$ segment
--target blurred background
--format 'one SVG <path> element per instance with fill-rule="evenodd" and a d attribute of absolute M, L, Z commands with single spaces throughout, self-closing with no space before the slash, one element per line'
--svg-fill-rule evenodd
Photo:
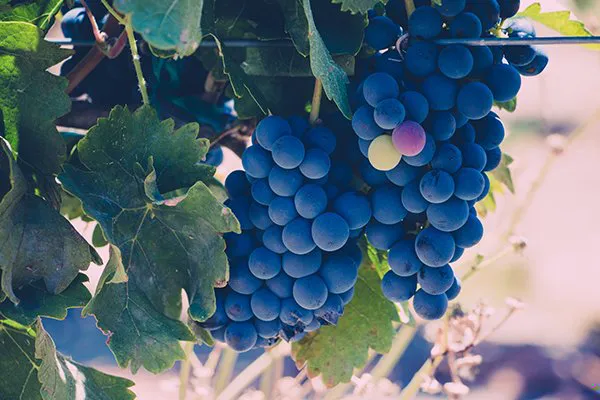
<path fill-rule="evenodd" d="M 498 208 L 484 219 L 486 234 L 485 239 L 462 260 L 465 268 L 479 253 L 490 260 L 484 269 L 475 275 L 464 288 L 459 301 L 464 310 L 471 310 L 482 302 L 499 311 L 506 308 L 505 298 L 519 298 L 525 305 L 473 352 L 482 356 L 482 364 L 478 367 L 466 399 L 600 399 L 600 176 L 597 163 L 600 159 L 600 53 L 583 46 L 547 46 L 550 63 L 544 73 L 535 78 L 524 79 L 515 113 L 499 112 L 506 125 L 508 136 L 502 149 L 516 160 L 511 166 L 517 194 L 505 193 L 496 197 Z M 58 349 L 78 361 L 111 373 L 127 376 L 126 372 L 118 369 L 93 318 L 79 319 L 80 310 L 72 310 L 67 321 L 46 320 L 45 324 L 56 342 Z M 400 387 L 406 384 L 429 355 L 436 327 L 435 323 L 419 328 L 419 333 L 386 381 L 374 387 L 366 385 L 358 378 L 348 389 L 353 398 L 396 398 Z M 179 365 L 172 372 L 156 377 L 141 370 L 134 378 L 139 399 L 169 399 L 178 397 Z M 596 34 L 600 34 L 600 0 L 542 0 L 543 11 L 569 9 Z M 213 398 L 214 390 L 203 383 L 212 371 L 206 368 L 194 368 L 194 375 L 187 399 Z M 304 398 L 295 380 L 290 378 L 277 383 L 275 395 L 279 398 Z M 513 252 L 493 262 L 493 257 L 509 245 L 508 238 L 515 235 L 524 238 L 528 246 L 521 254 Z M 225 160 L 218 172 L 218 177 L 223 180 L 231 170 L 241 169 L 241 161 L 225 148 Z M 233 378 L 262 353 L 258 351 L 241 354 L 233 371 Z M 94 289 L 101 271 L 100 267 L 92 266 L 89 271 L 90 289 Z M 288 356 L 282 367 L 285 375 L 293 377 L 298 373 Z M 90 239 L 94 227 L 79 220 L 76 227 Z M 211 348 L 195 346 L 199 361 L 205 363 Z M 447 370 L 442 364 L 437 377 L 442 382 L 449 380 Z M 262 392 L 250 390 L 243 398 L 263 399 Z M 325 394 L 323 387 L 316 381 L 306 383 L 315 387 L 319 398 Z M 536 26 L 539 36 L 555 35 L 552 31 Z M 103 259 L 108 259 L 107 248 L 103 248 Z M 522 1 L 523 8 L 533 1 Z M 59 29 L 49 33 L 56 36 Z M 420 394 L 423 399 L 432 395 Z"/>

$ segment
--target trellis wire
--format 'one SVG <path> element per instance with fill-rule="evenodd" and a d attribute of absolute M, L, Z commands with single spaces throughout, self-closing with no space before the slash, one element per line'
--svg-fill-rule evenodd
<path fill-rule="evenodd" d="M 556 37 L 546 37 L 524 38 L 511 37 L 505 38 L 450 38 L 433 40 L 433 42 L 440 45 L 460 44 L 470 46 L 507 46 L 530 45 L 594 44 L 600 44 L 600 36 L 560 36 Z M 269 48 L 294 47 L 293 41 L 287 39 L 275 40 L 241 39 L 220 41 L 224 47 L 239 48 L 253 47 L 256 48 Z M 84 41 L 75 41 L 67 39 L 48 38 L 47 41 L 60 45 L 71 45 L 77 47 L 90 47 L 96 44 L 94 40 Z M 200 48 L 213 48 L 217 47 L 217 43 L 213 40 L 203 40 L 200 44 Z"/>

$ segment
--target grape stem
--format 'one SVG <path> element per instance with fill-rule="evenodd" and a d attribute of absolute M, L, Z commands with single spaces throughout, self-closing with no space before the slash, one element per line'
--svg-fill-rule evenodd
<path fill-rule="evenodd" d="M 181 364 L 181 368 L 179 376 L 179 400 L 185 400 L 192 364 L 192 355 L 194 347 L 194 342 L 185 342 L 183 346 L 184 350 L 185 357 Z"/>
<path fill-rule="evenodd" d="M 315 79 L 315 82 L 313 96 L 311 104 L 311 109 L 309 118 L 309 122 L 313 125 L 315 124 L 319 117 L 320 108 L 321 104 L 322 90 L 322 83 L 319 79 Z"/>
<path fill-rule="evenodd" d="M 410 17 L 415 10 L 416 8 L 414 2 L 414 0 L 404 0 L 407 15 L 410 19 Z"/>
<path fill-rule="evenodd" d="M 143 104 L 146 105 L 150 104 L 146 83 L 143 73 L 141 65 L 140 58 L 134 33 L 130 19 L 128 19 L 125 26 L 132 56 L 133 63 L 137 78 L 142 98 Z"/>
<path fill-rule="evenodd" d="M 461 282 L 463 283 L 469 279 L 479 271 L 495 263 L 507 255 L 512 254 L 515 250 L 514 244 L 509 244 L 504 248 L 494 255 L 480 262 L 475 261 L 475 263 L 465 272 L 461 278 Z"/>
<path fill-rule="evenodd" d="M 229 392 L 230 388 L 233 384 L 233 382 L 230 383 L 235 366 L 239 354 L 229 347 L 225 347 L 222 352 L 221 362 L 220 362 L 215 379 L 214 390 L 220 400 L 222 399 L 221 393 L 225 390 Z M 235 379 L 237 380 L 240 378 L 241 374 Z M 247 368 L 248 370 L 254 363 Z"/>

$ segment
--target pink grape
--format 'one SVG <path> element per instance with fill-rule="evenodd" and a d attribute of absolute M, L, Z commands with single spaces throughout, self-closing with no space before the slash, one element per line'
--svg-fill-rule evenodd
<path fill-rule="evenodd" d="M 405 121 L 393 130 L 392 138 L 395 148 L 403 155 L 410 156 L 414 156 L 420 153 L 424 148 L 426 141 L 426 134 L 421 125 L 413 121 Z"/>

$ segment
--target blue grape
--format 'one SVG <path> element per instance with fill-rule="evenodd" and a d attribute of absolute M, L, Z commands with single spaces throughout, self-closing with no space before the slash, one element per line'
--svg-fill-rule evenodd
<path fill-rule="evenodd" d="M 445 202 L 438 204 L 431 204 L 427 210 L 427 216 L 431 225 L 437 229 L 444 232 L 452 232 L 463 226 L 467 221 L 469 214 L 469 208 L 466 201 L 453 197 Z"/>
<path fill-rule="evenodd" d="M 316 244 L 320 249 L 331 252 L 342 248 L 346 243 L 349 237 L 349 228 L 347 222 L 338 214 L 329 212 L 319 215 L 313 222 L 311 231 L 313 239 Z"/>
<path fill-rule="evenodd" d="M 406 113 L 404 107 L 400 101 L 395 98 L 388 99 L 385 99 L 379 102 L 375 108 L 373 116 L 376 123 L 381 129 L 392 130 L 404 121 Z"/>
<path fill-rule="evenodd" d="M 283 230 L 282 239 L 287 249 L 295 254 L 303 255 L 308 253 L 315 249 L 316 245 L 312 238 L 311 231 L 311 223 L 309 220 L 299 217 L 294 220 L 285 226 Z"/>
<path fill-rule="evenodd" d="M 384 185 L 374 190 L 371 195 L 371 200 L 373 217 L 379 222 L 390 225 L 395 224 L 403 220 L 408 213 L 402 204 L 401 197 L 401 189 L 395 186 L 389 185 Z"/>
<path fill-rule="evenodd" d="M 355 289 L 354 287 L 350 289 L 350 290 L 339 295 L 344 305 L 349 304 L 352 299 L 354 295 L 355 291 Z"/>
<path fill-rule="evenodd" d="M 239 197 L 245 195 L 250 187 L 249 183 L 243 170 L 237 170 L 230 173 L 227 177 L 225 181 L 225 187 L 228 193 L 231 198 Z"/>
<path fill-rule="evenodd" d="M 500 6 L 496 0 L 478 0 L 474 2 L 469 2 L 467 9 L 471 12 L 475 14 L 480 20 L 484 31 L 490 30 L 492 28 L 497 24 L 500 19 Z"/>
<path fill-rule="evenodd" d="M 413 301 L 413 305 L 416 313 L 422 318 L 429 320 L 434 320 L 443 317 L 448 307 L 448 300 L 445 294 L 437 295 L 431 295 L 420 289 L 415 294 Z"/>
<path fill-rule="evenodd" d="M 454 281 L 454 274 L 452 268 L 448 265 L 443 265 L 445 266 L 435 268 L 424 266 L 417 275 L 418 282 L 422 290 L 432 295 L 440 295 L 446 292 L 452 285 Z"/>
<path fill-rule="evenodd" d="M 461 258 L 464 253 L 464 248 L 456 246 L 455 252 L 454 255 L 450 261 L 450 263 L 456 262 L 457 261 Z"/>
<path fill-rule="evenodd" d="M 363 84 L 363 94 L 367 103 L 375 108 L 380 101 L 391 98 L 397 98 L 399 94 L 399 87 L 397 82 L 391 75 L 384 73 L 375 73 L 370 75 L 365 80 Z"/>
<path fill-rule="evenodd" d="M 246 295 L 249 295 L 253 293 L 262 285 L 262 281 L 253 275 L 248 268 L 247 259 L 237 259 L 231 260 L 229 285 L 235 292 Z"/>
<path fill-rule="evenodd" d="M 464 9 L 466 5 L 466 0 L 441 0 L 440 4 L 434 6 L 440 14 L 446 17 L 454 17 L 461 13 Z"/>
<path fill-rule="evenodd" d="M 442 19 L 440 13 L 435 9 L 429 6 L 424 6 L 416 9 L 409 18 L 408 25 L 408 30 L 411 36 L 427 39 L 431 39 L 434 38 L 440 34 L 442 29 Z"/>
<path fill-rule="evenodd" d="M 455 187 L 455 191 L 454 195 L 460 199 L 468 201 L 470 200 L 474 200 L 480 196 L 483 191 L 485 184 L 483 176 L 478 170 L 471 168 L 462 168 L 454 175 Z"/>
<path fill-rule="evenodd" d="M 326 210 L 328 200 L 327 196 L 322 186 L 314 184 L 307 184 L 299 189 L 294 198 L 294 204 L 299 215 L 308 219 L 313 219 Z"/>
<path fill-rule="evenodd" d="M 292 169 L 298 167 L 303 161 L 305 154 L 305 149 L 303 144 L 296 136 L 283 136 L 274 143 L 272 147 L 272 157 L 275 163 L 279 166 L 286 169 Z"/>
<path fill-rule="evenodd" d="M 275 194 L 286 197 L 293 196 L 302 185 L 303 181 L 303 175 L 296 169 L 290 170 L 286 170 L 276 166 L 274 166 L 268 176 L 269 185 Z"/>
<path fill-rule="evenodd" d="M 319 249 L 315 249 L 304 255 L 300 255 L 289 252 L 283 255 L 282 263 L 282 267 L 286 274 L 293 278 L 300 278 L 311 275 L 317 272 L 321 266 L 322 258 L 322 254 Z"/>
<path fill-rule="evenodd" d="M 263 178 L 256 181 L 251 185 L 251 194 L 253 199 L 258 203 L 267 206 L 269 206 L 272 200 L 276 197 L 270 187 L 267 179 Z"/>
<path fill-rule="evenodd" d="M 493 95 L 490 89 L 484 84 L 480 82 L 471 82 L 462 87 L 458 93 L 457 102 L 458 110 L 470 119 L 477 120 L 483 118 L 490 112 L 493 105 Z"/>
<path fill-rule="evenodd" d="M 476 132 L 476 142 L 485 150 L 490 150 L 499 146 L 505 138 L 505 129 L 501 120 L 497 114 L 491 111 L 487 116 L 478 121 L 476 121 L 474 125 Z"/>
<path fill-rule="evenodd" d="M 441 111 L 452 109 L 455 105 L 457 92 L 458 92 L 458 86 L 455 80 L 446 77 L 440 74 L 434 74 L 425 79 L 422 86 L 422 93 L 426 98 L 432 110 Z"/>
<path fill-rule="evenodd" d="M 504 48 L 504 53 L 508 62 L 516 66 L 523 66 L 533 61 L 536 51 L 534 47 L 530 45 L 523 45 L 521 46 L 508 46 Z M 505 27 L 510 37 L 526 39 L 527 38 L 532 38 L 536 36 L 535 28 L 531 21 L 527 18 L 516 18 L 510 20 Z"/>
<path fill-rule="evenodd" d="M 262 238 L 262 242 L 267 249 L 275 253 L 280 254 L 287 252 L 287 249 L 284 244 L 282 238 L 282 234 L 283 230 L 281 226 L 276 225 L 272 225 L 264 231 Z"/>
<path fill-rule="evenodd" d="M 485 46 L 477 46 L 469 48 L 473 57 L 473 62 L 472 75 L 478 76 L 487 71 L 494 65 L 494 57 L 492 51 L 489 47 Z"/>
<path fill-rule="evenodd" d="M 435 111 L 430 114 L 427 122 L 429 126 L 428 132 L 438 141 L 445 141 L 451 138 L 454 134 L 456 130 L 456 120 L 452 112 L 446 111 Z"/>
<path fill-rule="evenodd" d="M 331 161 L 328 154 L 323 150 L 319 148 L 314 148 L 307 151 L 304 159 L 299 168 L 302 174 L 309 179 L 319 179 L 325 177 L 331 169 Z"/>
<path fill-rule="evenodd" d="M 396 243 L 390 250 L 388 257 L 388 261 L 391 268 L 395 275 L 406 277 L 414 275 L 423 267 L 423 263 L 419 259 L 415 251 L 415 240 L 403 240 Z"/>
<path fill-rule="evenodd" d="M 431 162 L 431 166 L 435 169 L 442 170 L 451 174 L 455 173 L 460 169 L 463 160 L 462 155 L 460 149 L 452 144 L 448 143 L 444 143 L 438 148 L 434 157 Z"/>
<path fill-rule="evenodd" d="M 418 77 L 425 77 L 435 72 L 437 68 L 438 58 L 438 50 L 435 44 L 428 42 L 417 42 L 408 47 L 404 61 L 405 68 L 412 74 Z"/>
<path fill-rule="evenodd" d="M 487 162 L 487 156 L 485 151 L 479 144 L 473 143 L 466 143 L 460 146 L 463 159 L 463 167 L 476 169 L 481 172 L 485 166 Z"/>
<path fill-rule="evenodd" d="M 479 38 L 483 32 L 483 28 L 480 20 L 475 14 L 467 12 L 463 12 L 456 17 L 450 24 L 450 33 L 452 37 L 459 38 Z"/>
<path fill-rule="evenodd" d="M 281 323 L 279 319 L 275 319 L 271 321 L 263 321 L 259 319 L 254 320 L 254 325 L 259 336 L 263 338 L 268 339 L 276 337 L 281 329 Z"/>
<path fill-rule="evenodd" d="M 471 123 L 467 123 L 460 128 L 458 128 L 455 134 L 451 139 L 452 142 L 458 146 L 465 143 L 475 143 L 476 132 Z"/>
<path fill-rule="evenodd" d="M 323 126 L 318 126 L 311 129 L 307 132 L 305 140 L 307 147 L 311 147 L 318 148 L 324 151 L 328 154 L 332 154 L 336 147 L 336 142 L 337 142 L 335 134 L 329 129 Z"/>
<path fill-rule="evenodd" d="M 251 297 L 250 303 L 252 311 L 258 320 L 269 321 L 277 319 L 279 315 L 281 307 L 280 299 L 272 292 L 267 288 L 262 288 L 254 293 Z"/>
<path fill-rule="evenodd" d="M 224 305 L 227 315 L 232 321 L 241 322 L 246 321 L 252 318 L 253 314 L 252 310 L 250 306 L 250 296 L 241 294 L 234 292 L 230 292 L 225 299 Z"/>
<path fill-rule="evenodd" d="M 369 242 L 372 246 L 379 250 L 389 250 L 395 242 L 399 240 L 404 235 L 404 231 L 401 224 L 390 225 L 382 224 L 373 219 L 366 227 L 366 235 Z"/>
<path fill-rule="evenodd" d="M 315 310 L 324 305 L 327 299 L 328 293 L 327 287 L 322 278 L 316 275 L 313 275 L 297 279 L 293 287 L 293 296 L 295 301 L 302 307 L 308 310 Z"/>
<path fill-rule="evenodd" d="M 460 293 L 462 286 L 461 288 L 461 283 L 460 279 L 455 277 L 452 285 L 445 293 L 446 296 L 449 301 L 456 299 Z"/>
<path fill-rule="evenodd" d="M 316 320 L 326 325 L 336 325 L 340 317 L 343 313 L 344 309 L 344 304 L 342 298 L 338 295 L 333 294 L 329 294 L 327 300 L 323 306 L 313 312 Z"/>
<path fill-rule="evenodd" d="M 453 233 L 453 235 L 456 245 L 462 248 L 467 248 L 475 246 L 482 238 L 484 233 L 484 229 L 482 224 L 476 216 L 470 215 L 467 221 L 463 226 Z"/>
<path fill-rule="evenodd" d="M 310 127 L 310 125 L 307 119 L 303 117 L 299 116 L 292 116 L 287 119 L 287 121 L 291 128 L 292 135 L 298 138 L 302 139 Z"/>
<path fill-rule="evenodd" d="M 359 170 L 362 178 L 369 186 L 374 187 L 382 185 L 388 182 L 387 177 L 385 172 L 375 169 L 371 164 L 368 159 L 363 159 L 359 167 Z"/>
<path fill-rule="evenodd" d="M 321 324 L 318 319 L 317 321 L 316 315 L 311 322 L 311 323 L 307 325 L 304 329 L 302 333 L 303 334 L 309 333 L 318 330 L 321 326 Z M 316 312 L 317 310 L 313 311 Z"/>
<path fill-rule="evenodd" d="M 64 14 L 61 23 L 61 29 L 65 37 L 74 40 L 85 40 L 87 39 L 92 40 L 94 39 L 91 22 L 88 17 L 84 7 L 75 7 Z"/>
<path fill-rule="evenodd" d="M 255 328 L 253 324 L 249 322 L 233 322 L 228 325 L 224 333 L 224 339 L 227 344 L 236 351 L 241 352 L 247 351 L 253 348 L 258 340 L 258 336 Z"/>
<path fill-rule="evenodd" d="M 304 326 L 308 325 L 312 322 L 313 316 L 312 312 L 302 307 L 292 298 L 282 300 L 281 307 L 280 318 L 283 323 L 288 325 L 293 326 L 300 324 Z"/>
<path fill-rule="evenodd" d="M 292 291 L 294 280 L 283 271 L 282 271 L 273 278 L 266 280 L 265 284 L 268 288 L 280 298 L 283 299 L 288 298 L 292 296 Z"/>
<path fill-rule="evenodd" d="M 259 146 L 254 145 L 247 148 L 242 155 L 242 164 L 247 174 L 254 178 L 258 179 L 267 177 L 273 167 L 273 162 L 270 154 Z"/>
<path fill-rule="evenodd" d="M 227 327 L 228 326 L 223 326 L 223 327 L 211 331 L 210 333 L 213 338 L 217 341 L 221 342 L 225 342 L 225 331 Z"/>
<path fill-rule="evenodd" d="M 346 221 L 350 229 L 353 230 L 361 228 L 367 225 L 367 224 L 371 218 L 372 213 L 369 201 L 365 196 L 356 192 L 347 192 L 338 197 L 333 204 L 333 210 L 343 217 Z"/>
<path fill-rule="evenodd" d="M 281 271 L 281 256 L 271 251 L 264 247 L 259 247 L 253 251 L 248 260 L 248 266 L 251 273 L 259 279 L 269 279 L 274 277 Z"/>
<path fill-rule="evenodd" d="M 536 76 L 540 74 L 546 67 L 549 61 L 548 57 L 541 49 L 535 48 L 536 54 L 533 60 L 529 63 L 527 65 L 516 67 L 519 73 L 524 76 Z"/>
<path fill-rule="evenodd" d="M 492 66 L 486 76 L 485 82 L 492 92 L 493 94 L 494 100 L 501 102 L 509 101 L 516 96 L 521 86 L 521 78 L 519 73 L 513 66 L 506 64 L 498 64 Z"/>
<path fill-rule="evenodd" d="M 280 226 L 284 226 L 293 220 L 298 216 L 294 202 L 292 198 L 286 197 L 276 197 L 269 206 L 268 211 L 270 219 L 276 224 Z"/>
<path fill-rule="evenodd" d="M 420 182 L 420 192 L 425 199 L 431 203 L 440 203 L 444 202 L 450 198 L 454 192 L 455 186 L 452 176 L 448 173 L 442 170 L 431 170 L 423 176 Z"/>
<path fill-rule="evenodd" d="M 221 146 L 217 146 L 212 148 L 211 148 L 206 155 L 206 158 L 205 163 L 212 166 L 217 167 L 221 165 L 224 159 L 224 154 Z"/>
<path fill-rule="evenodd" d="M 486 154 L 487 161 L 483 169 L 483 171 L 491 171 L 498 167 L 500 165 L 502 157 L 502 152 L 500 148 L 496 147 L 489 150 L 485 150 Z"/>
<path fill-rule="evenodd" d="M 385 172 L 386 175 L 390 182 L 398 186 L 404 186 L 416 178 L 421 175 L 421 169 L 418 167 L 414 167 L 409 165 L 402 161 L 394 169 Z"/>
<path fill-rule="evenodd" d="M 356 283 L 358 276 L 358 271 L 352 260 L 349 256 L 331 255 L 323 264 L 319 272 L 330 293 L 341 294 L 351 289 Z"/>
<path fill-rule="evenodd" d="M 455 243 L 451 234 L 437 230 L 436 228 L 428 227 L 421 231 L 417 236 L 415 243 L 415 248 L 417 255 L 423 264 L 432 267 L 440 267 L 448 263 L 453 257 L 455 249 Z"/>
<path fill-rule="evenodd" d="M 239 234 L 231 232 L 224 234 L 227 246 L 227 252 L 229 257 L 237 257 L 248 256 L 252 251 L 254 246 L 254 242 L 253 238 L 251 234 L 247 232 L 243 232 Z"/>
<path fill-rule="evenodd" d="M 465 77 L 471 73 L 474 65 L 474 60 L 472 54 L 467 47 L 460 45 L 450 45 L 441 50 L 438 60 L 438 67 L 443 74 L 449 78 L 456 79 L 460 79 Z"/>
<path fill-rule="evenodd" d="M 224 327 L 228 323 L 229 319 L 226 313 L 224 304 L 226 293 L 223 289 L 215 291 L 216 299 L 216 309 L 213 315 L 205 321 L 200 324 L 204 329 L 212 331 Z"/>
<path fill-rule="evenodd" d="M 403 63 L 398 53 L 392 50 L 384 53 L 378 52 L 375 55 L 375 68 L 377 71 L 386 73 L 394 77 L 396 80 L 401 81 L 404 75 L 404 71 L 402 67 Z"/>
<path fill-rule="evenodd" d="M 488 194 L 490 189 L 490 181 L 487 175 L 487 174 L 484 173 L 483 175 L 485 183 L 484 189 L 482 193 L 475 201 L 477 202 L 484 199 Z"/>
<path fill-rule="evenodd" d="M 415 180 L 406 185 L 402 191 L 401 200 L 404 207 L 407 210 L 412 213 L 418 214 L 426 211 L 430 203 L 425 199 L 421 193 L 420 188 L 420 182 L 417 178 Z"/>
<path fill-rule="evenodd" d="M 240 198 L 230 199 L 225 202 L 225 206 L 229 207 L 238 220 L 240 224 L 241 230 L 247 230 L 255 228 L 253 224 L 249 217 L 249 211 L 250 205 L 247 198 L 242 197 L 238 197 Z"/>
<path fill-rule="evenodd" d="M 529 64 L 534 60 L 536 55 L 536 51 L 534 47 L 530 45 L 525 45 L 521 46 L 507 46 L 504 50 L 505 56 L 507 61 L 512 65 L 516 67 L 522 67 Z"/>
<path fill-rule="evenodd" d="M 426 98 L 421 93 L 414 91 L 405 91 L 400 97 L 400 99 L 403 104 L 405 108 L 406 114 L 406 120 L 410 120 L 418 123 L 422 123 L 426 119 L 429 112 L 429 104 Z"/>
<path fill-rule="evenodd" d="M 381 50 L 392 46 L 401 33 L 400 27 L 394 23 L 391 19 L 385 16 L 378 16 L 370 19 L 369 24 L 365 30 L 365 42 L 376 50 Z"/>
<path fill-rule="evenodd" d="M 388 271 L 384 276 L 381 283 L 383 293 L 385 297 L 395 302 L 401 302 L 409 300 L 415 294 L 417 287 L 417 282 L 416 275 L 405 277 L 398 276 L 392 271 Z"/>
<path fill-rule="evenodd" d="M 368 158 L 368 150 L 371 144 L 372 140 L 366 140 L 359 138 L 358 141 L 359 149 L 363 156 L 367 158 Z"/>
<path fill-rule="evenodd" d="M 259 144 L 266 150 L 271 150 L 274 143 L 282 136 L 292 135 L 292 129 L 286 120 L 277 116 L 269 116 L 261 121 L 257 126 L 254 133 Z"/>
<path fill-rule="evenodd" d="M 263 206 L 256 203 L 252 203 L 249 210 L 249 217 L 252 222 L 254 226 L 261 230 L 264 230 L 273 224 L 269 216 L 268 209 L 266 206 Z"/>
<path fill-rule="evenodd" d="M 364 105 L 356 110 L 353 116 L 352 121 L 352 126 L 354 131 L 359 138 L 366 140 L 371 140 L 377 137 L 383 133 L 383 129 L 375 122 L 374 115 L 374 109 L 368 105 Z"/>
<path fill-rule="evenodd" d="M 355 239 L 354 241 L 350 241 L 340 250 L 338 254 L 346 255 L 350 257 L 354 263 L 357 270 L 361 264 L 363 258 L 363 254 Z"/>
<path fill-rule="evenodd" d="M 435 140 L 430 134 L 427 134 L 425 146 L 421 152 L 415 156 L 406 156 L 402 158 L 408 165 L 420 167 L 428 164 L 432 160 L 434 155 L 436 151 L 436 147 Z"/>

